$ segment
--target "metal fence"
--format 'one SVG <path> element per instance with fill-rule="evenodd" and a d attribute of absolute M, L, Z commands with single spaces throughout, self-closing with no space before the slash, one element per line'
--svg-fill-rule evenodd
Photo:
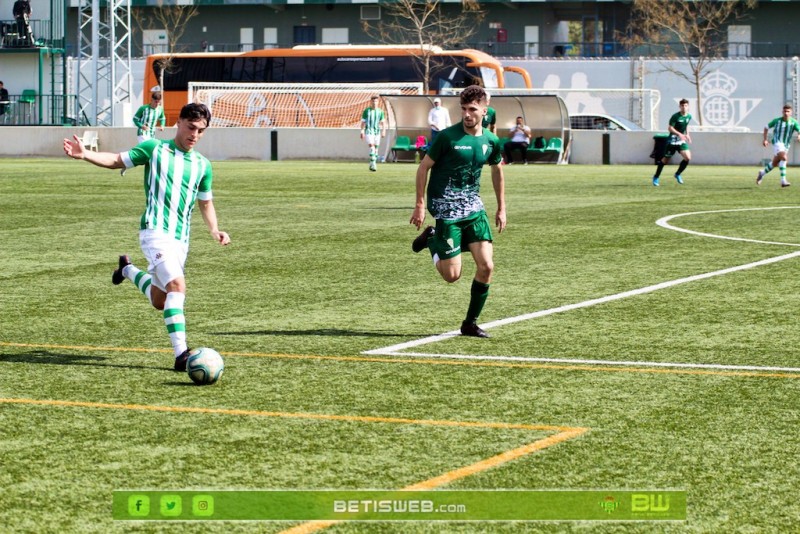
<path fill-rule="evenodd" d="M 62 49 L 65 45 L 65 39 L 57 27 L 59 25 L 48 19 L 32 19 L 30 22 L 31 33 L 33 37 L 33 42 L 29 41 L 24 34 L 20 34 L 16 20 L 0 20 L 0 48 L 23 48 L 36 46 Z"/>
<path fill-rule="evenodd" d="M 75 94 L 61 95 L 38 95 L 31 91 L 27 91 L 21 94 L 9 95 L 9 100 L 0 102 L 0 125 L 8 126 L 19 125 L 42 125 L 46 126 L 59 125 L 82 125 L 88 122 L 80 119 L 77 115 L 77 98 Z"/>

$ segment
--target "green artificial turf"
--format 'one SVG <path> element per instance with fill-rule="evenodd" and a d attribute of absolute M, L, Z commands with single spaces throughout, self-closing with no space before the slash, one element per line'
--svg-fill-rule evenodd
<path fill-rule="evenodd" d="M 184 523 L 112 521 L 111 492 L 123 489 L 400 489 L 557 434 L 550 426 L 589 429 L 582 435 L 448 483 L 442 489 L 686 489 L 689 520 L 678 523 L 343 523 L 329 532 L 785 532 L 796 529 L 800 506 L 796 501 L 800 370 L 800 336 L 796 328 L 798 257 L 491 328 L 489 340 L 452 337 L 385 354 L 383 349 L 457 329 L 466 311 L 474 265 L 467 255 L 459 283 L 443 283 L 426 252 L 413 255 L 409 245 L 418 232 L 408 223 L 414 203 L 414 165 L 385 164 L 372 174 L 364 163 L 300 162 L 215 162 L 214 197 L 221 228 L 232 235 L 229 248 L 215 244 L 196 213 L 188 263 L 186 313 L 189 345 L 214 347 L 225 357 L 226 371 L 218 385 L 200 388 L 171 370 L 172 354 L 162 318 L 130 283 L 114 287 L 109 278 L 122 252 L 143 268 L 137 235 L 143 200 L 141 170 L 120 174 L 66 159 L 0 159 L 0 486 L 0 532 L 279 532 L 297 523 Z M 772 175 L 756 188 L 754 168 L 689 166 L 679 187 L 666 167 L 660 188 L 651 186 L 652 166 L 505 166 L 509 228 L 495 237 L 495 274 L 481 324 L 517 317 L 777 257 L 800 250 L 799 208 L 798 191 L 780 188 Z M 729 240 L 678 232 L 655 225 L 663 216 L 714 211 L 671 219 L 670 224 L 691 231 L 743 239 Z M 538 427 L 526 429 L 427 424 L 422 421 L 505 423 Z M 482 196 L 493 221 L 495 202 L 487 169 Z"/>

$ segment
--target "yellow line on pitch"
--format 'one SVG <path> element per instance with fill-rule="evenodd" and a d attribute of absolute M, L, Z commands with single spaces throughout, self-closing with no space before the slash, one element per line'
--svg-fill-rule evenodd
<path fill-rule="evenodd" d="M 426 365 L 443 365 L 452 366 L 539 369 L 619 373 L 656 374 L 737 377 L 781 378 L 800 379 L 800 373 L 761 372 L 753 371 L 723 371 L 688 369 L 673 369 L 592 365 L 527 363 L 516 362 L 445 360 L 438 358 L 389 358 L 350 356 L 337 356 L 242 352 L 220 352 L 224 356 L 261 358 L 332 361 Z M 172 353 L 172 349 L 156 349 L 150 348 L 36 344 L 0 342 L 0 346 L 12 347 L 116 352 L 139 352 Z"/>
<path fill-rule="evenodd" d="M 343 422 L 356 422 L 402 424 L 468 428 L 480 428 L 521 430 L 554 431 L 562 432 L 571 430 L 573 427 L 567 427 L 547 425 L 535 425 L 493 422 L 435 420 L 368 416 L 362 416 L 264 411 L 235 409 L 127 404 L 120 404 L 80 401 L 16 398 L 0 398 L 0 404 L 40 405 L 47 406 L 93 408 L 179 413 L 221 414 L 226 415 L 325 420 Z"/>
<path fill-rule="evenodd" d="M 448 472 L 436 477 L 402 488 L 402 490 L 415 491 L 432 490 L 455 481 L 501 465 L 584 434 L 588 428 L 566 428 L 557 434 L 542 439 L 464 467 Z M 309 534 L 343 522 L 339 520 L 321 520 L 306 522 L 281 532 L 280 534 Z"/>

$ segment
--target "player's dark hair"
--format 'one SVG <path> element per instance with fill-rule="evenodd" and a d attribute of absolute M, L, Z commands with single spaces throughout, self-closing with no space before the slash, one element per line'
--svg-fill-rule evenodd
<path fill-rule="evenodd" d="M 460 95 L 460 102 L 462 105 L 471 103 L 475 102 L 480 103 L 486 103 L 486 99 L 487 95 L 486 91 L 482 87 L 475 85 L 471 85 L 463 90 Z"/>
<path fill-rule="evenodd" d="M 185 105 L 184 105 L 180 112 L 179 119 L 187 119 L 192 122 L 199 120 L 206 120 L 206 126 L 210 125 L 211 113 L 206 105 L 199 103 L 190 103 Z"/>
<path fill-rule="evenodd" d="M 686 98 L 680 100 L 679 105 L 688 104 L 689 102 Z"/>
<path fill-rule="evenodd" d="M 793 109 L 792 105 L 790 104 L 785 104 L 783 107 L 784 110 L 789 109 Z M 0 83 L 2 83 L 1 81 Z"/>

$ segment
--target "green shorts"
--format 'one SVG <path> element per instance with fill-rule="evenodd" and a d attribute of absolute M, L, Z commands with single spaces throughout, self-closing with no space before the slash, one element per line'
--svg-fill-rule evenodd
<path fill-rule="evenodd" d="M 671 158 L 675 153 L 685 151 L 690 149 L 689 144 L 685 143 L 678 143 L 674 144 L 670 143 L 667 144 L 665 152 L 664 157 Z"/>
<path fill-rule="evenodd" d="M 486 211 L 481 211 L 459 220 L 445 220 L 437 219 L 435 227 L 436 232 L 428 242 L 429 249 L 441 259 L 447 259 L 455 257 L 461 254 L 462 248 L 468 248 L 469 243 L 484 241 L 492 242 L 491 226 Z"/>

